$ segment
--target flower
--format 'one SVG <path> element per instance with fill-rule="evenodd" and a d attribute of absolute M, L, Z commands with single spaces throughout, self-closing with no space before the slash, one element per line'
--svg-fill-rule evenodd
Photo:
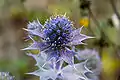
<path fill-rule="evenodd" d="M 75 53 L 74 51 L 70 49 L 70 47 L 81 44 L 85 44 L 81 41 L 88 39 L 88 38 L 92 38 L 94 37 L 87 36 L 83 34 L 80 33 L 82 29 L 82 27 L 77 29 L 76 30 L 73 26 L 72 20 L 71 22 L 65 15 L 60 15 L 58 16 L 54 16 L 50 17 L 50 19 L 46 21 L 44 25 L 41 24 L 38 20 L 31 22 L 28 24 L 28 28 L 23 30 L 29 31 L 28 32 L 28 35 L 33 42 L 29 47 L 22 49 L 24 50 L 28 50 L 39 49 L 42 54 L 42 52 L 46 54 L 47 54 L 47 58 L 46 58 L 48 62 L 51 61 L 53 62 L 52 65 L 53 63 L 52 67 L 58 69 L 59 69 L 61 61 L 64 61 L 71 65 L 75 64 L 74 63 L 74 57 Z M 38 36 L 42 39 L 39 41 L 37 41 L 33 39 L 33 36 Z M 32 34 L 32 38 L 31 36 Z"/>
<path fill-rule="evenodd" d="M 77 53 L 79 53 L 75 55 L 79 61 L 83 60 L 87 60 L 86 65 L 86 67 L 94 73 L 94 74 L 99 75 L 101 70 L 101 66 L 102 64 L 98 53 L 97 50 L 92 49 L 94 50 L 90 49 L 86 49 L 82 50 L 78 50 Z"/>
<path fill-rule="evenodd" d="M 74 64 L 75 68 L 73 68 L 73 67 L 69 65 L 64 67 L 62 70 L 61 74 L 63 77 L 63 79 L 61 80 L 99 80 L 97 75 L 95 75 L 92 71 L 87 68 L 87 60 L 85 60 L 85 61 L 80 63 Z"/>
<path fill-rule="evenodd" d="M 79 23 L 81 24 L 79 25 L 84 25 L 86 27 L 90 26 L 89 25 L 89 20 L 86 16 L 85 18 L 80 19 Z"/>
<path fill-rule="evenodd" d="M 10 72 L 0 72 L 0 80 L 15 80 L 14 77 L 15 76 L 12 76 L 8 73 Z"/>

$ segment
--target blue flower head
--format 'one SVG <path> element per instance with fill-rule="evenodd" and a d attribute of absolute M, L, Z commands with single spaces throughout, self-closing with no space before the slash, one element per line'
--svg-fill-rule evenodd
<path fill-rule="evenodd" d="M 64 61 L 71 65 L 75 64 L 74 63 L 74 58 L 75 52 L 71 50 L 70 51 L 70 47 L 81 44 L 85 44 L 82 41 L 89 38 L 93 38 L 94 37 L 87 36 L 85 35 L 80 33 L 82 29 L 82 27 L 77 29 L 73 27 L 73 23 L 64 15 L 59 15 L 61 16 L 54 16 L 50 17 L 50 19 L 46 21 L 44 25 L 43 25 L 37 20 L 32 22 L 28 24 L 28 28 L 24 30 L 28 31 L 28 35 L 33 41 L 33 43 L 28 47 L 22 50 L 26 50 L 39 49 L 41 53 L 42 52 L 46 54 L 47 54 L 47 61 L 51 61 L 53 65 L 52 67 L 58 69 L 59 69 L 59 68 L 61 61 Z M 41 42 L 36 41 L 30 36 L 39 36 L 41 38 Z"/>

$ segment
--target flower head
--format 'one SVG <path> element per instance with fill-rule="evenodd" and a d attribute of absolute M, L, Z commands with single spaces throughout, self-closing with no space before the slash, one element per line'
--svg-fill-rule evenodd
<path fill-rule="evenodd" d="M 60 15 L 62 16 L 57 16 L 53 17 L 55 16 L 50 17 L 50 19 L 46 21 L 44 25 L 40 24 L 40 22 L 38 20 L 28 24 L 28 28 L 26 29 L 25 30 L 29 32 L 28 35 L 33 41 L 32 45 L 31 45 L 28 47 L 22 50 L 24 50 L 39 49 L 40 51 L 45 53 L 46 55 L 47 53 L 47 61 L 52 61 L 53 63 L 53 68 L 57 68 L 58 69 L 60 65 L 60 61 L 64 61 L 70 64 L 71 65 L 75 64 L 74 63 L 74 59 L 73 58 L 75 54 L 75 52 L 71 50 L 70 51 L 70 47 L 75 46 L 73 45 L 85 44 L 82 41 L 89 38 L 93 38 L 94 37 L 87 36 L 83 34 L 80 33 L 82 29 L 82 27 L 78 29 L 76 29 L 73 27 L 73 23 L 64 15 Z M 41 37 L 41 42 L 35 41 L 31 36 L 31 35 L 33 36 L 37 36 Z"/>
<path fill-rule="evenodd" d="M 80 19 L 79 23 L 81 24 L 79 25 L 84 25 L 86 27 L 90 26 L 89 25 L 89 20 L 86 16 L 85 18 Z"/>
<path fill-rule="evenodd" d="M 10 72 L 0 72 L 0 80 L 15 80 L 14 77 L 15 76 L 12 76 L 8 73 Z"/>
<path fill-rule="evenodd" d="M 82 50 L 76 52 L 79 53 L 74 56 L 76 56 L 78 60 L 87 60 L 86 65 L 87 68 L 91 70 L 91 71 L 97 75 L 99 75 L 101 70 L 101 66 L 102 64 L 98 53 L 97 50 L 92 49 L 94 50 L 90 49 L 86 49 Z"/>

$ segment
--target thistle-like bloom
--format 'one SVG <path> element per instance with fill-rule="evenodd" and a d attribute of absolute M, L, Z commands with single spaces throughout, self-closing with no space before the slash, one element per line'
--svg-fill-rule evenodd
<path fill-rule="evenodd" d="M 28 35 L 33 41 L 32 45 L 31 45 L 28 47 L 22 50 L 24 50 L 39 49 L 41 53 L 42 52 L 45 52 L 43 53 L 47 54 L 47 61 L 52 61 L 53 63 L 53 68 L 56 67 L 54 68 L 58 69 L 60 65 L 60 61 L 64 61 L 71 65 L 75 64 L 74 63 L 74 58 L 73 60 L 75 53 L 75 52 L 71 50 L 70 51 L 70 47 L 75 46 L 73 45 L 85 44 L 82 41 L 89 38 L 93 38 L 94 37 L 87 36 L 83 34 L 80 33 L 82 29 L 82 27 L 77 29 L 76 30 L 73 26 L 73 24 L 65 15 L 61 16 L 63 15 L 59 16 L 54 16 L 50 17 L 50 19 L 46 21 L 44 25 L 43 25 L 37 20 L 32 22 L 28 24 L 28 28 L 24 30 L 28 31 Z M 39 41 L 36 41 L 30 36 L 39 36 L 41 39 L 40 43 Z"/>
<path fill-rule="evenodd" d="M 78 54 L 74 55 L 78 58 L 77 59 L 81 61 L 82 60 L 87 60 L 86 65 L 87 68 L 91 70 L 94 74 L 99 75 L 101 71 L 101 64 L 102 66 L 101 61 L 99 55 L 97 51 L 93 49 L 94 50 L 88 49 L 83 50 L 77 51 Z"/>

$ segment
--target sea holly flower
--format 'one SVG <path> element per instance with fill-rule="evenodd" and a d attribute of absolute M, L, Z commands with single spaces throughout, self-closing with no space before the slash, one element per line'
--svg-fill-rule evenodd
<path fill-rule="evenodd" d="M 73 25 L 72 21 L 71 21 L 64 15 L 60 15 L 58 16 L 54 16 L 50 17 L 50 19 L 46 21 L 44 25 L 43 25 L 37 20 L 32 22 L 28 24 L 28 28 L 24 30 L 28 31 L 28 35 L 33 41 L 33 43 L 28 47 L 22 50 L 26 50 L 39 49 L 41 53 L 42 52 L 45 53 L 47 56 L 46 60 L 47 62 L 51 61 L 53 65 L 52 67 L 58 69 L 59 69 L 60 64 L 61 66 L 61 61 L 64 61 L 71 65 L 75 64 L 74 63 L 74 58 L 75 52 L 72 50 L 70 50 L 70 47 L 81 44 L 85 44 L 81 41 L 88 39 L 88 38 L 92 38 L 94 37 L 87 36 L 83 34 L 81 34 L 82 27 L 77 29 L 73 27 Z M 38 36 L 42 39 L 40 41 L 36 41 L 30 36 Z"/>
<path fill-rule="evenodd" d="M 76 56 L 75 54 L 76 58 L 80 61 L 83 60 L 87 60 L 86 65 L 86 67 L 94 73 L 94 74 L 99 75 L 101 70 L 101 66 L 102 64 L 98 53 L 97 50 L 93 49 L 94 50 L 90 49 L 85 49 L 83 50 L 78 50 Z"/>
<path fill-rule="evenodd" d="M 28 28 L 24 30 L 28 31 L 28 36 L 33 42 L 31 45 L 24 49 L 22 50 L 32 50 L 36 49 L 40 50 L 40 54 L 37 54 L 37 55 L 29 53 L 28 55 L 33 57 L 36 61 L 36 65 L 39 69 L 33 72 L 27 74 L 32 74 L 40 77 L 40 80 L 98 80 L 98 78 L 96 72 L 98 65 L 97 67 L 97 63 L 99 64 L 98 56 L 99 55 L 94 53 L 97 53 L 92 50 L 89 50 L 87 49 L 80 52 L 81 51 L 76 51 L 72 48 L 74 48 L 74 46 L 81 44 L 85 44 L 81 41 L 88 39 L 89 38 L 94 38 L 83 34 L 81 34 L 82 27 L 77 29 L 73 27 L 73 23 L 64 15 L 59 15 L 61 16 L 53 16 L 44 23 L 46 24 L 42 25 L 38 20 L 32 22 L 28 24 Z M 80 63 L 74 63 L 74 57 L 75 55 L 77 59 L 80 60 Z M 35 41 L 34 36 L 36 36 L 40 37 L 40 40 L 36 40 Z M 65 62 L 69 64 L 64 66 L 63 65 L 64 61 Z M 95 65 L 96 69 L 93 69 L 92 65 Z M 93 62 L 94 60 L 98 62 Z"/>
<path fill-rule="evenodd" d="M 92 71 L 88 69 L 86 65 L 87 65 L 87 60 L 85 60 L 85 61 L 80 63 L 74 64 L 75 68 L 71 68 L 73 67 L 69 65 L 63 68 L 61 74 L 63 76 L 63 80 L 98 80 L 98 76 L 95 75 Z"/>
<path fill-rule="evenodd" d="M 14 77 L 15 76 L 12 76 L 8 73 L 10 72 L 0 72 L 0 80 L 15 80 Z"/>

